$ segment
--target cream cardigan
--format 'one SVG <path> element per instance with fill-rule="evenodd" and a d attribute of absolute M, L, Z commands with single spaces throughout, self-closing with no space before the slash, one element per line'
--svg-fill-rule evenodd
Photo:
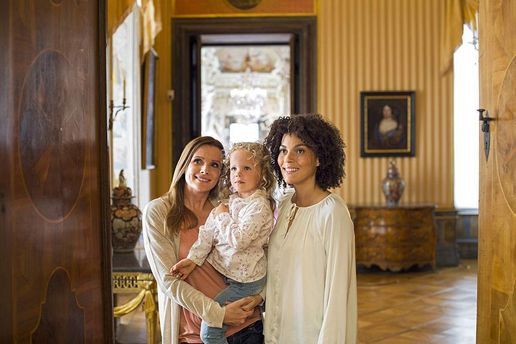
<path fill-rule="evenodd" d="M 185 282 L 170 275 L 169 270 L 178 261 L 179 241 L 179 234 L 171 238 L 166 233 L 166 218 L 169 206 L 163 198 L 157 198 L 147 204 L 143 212 L 143 236 L 146 255 L 158 287 L 158 296 L 162 343 L 169 344 L 178 343 L 180 311 L 180 306 L 199 316 L 212 327 L 222 327 L 225 309 L 217 303 Z"/>

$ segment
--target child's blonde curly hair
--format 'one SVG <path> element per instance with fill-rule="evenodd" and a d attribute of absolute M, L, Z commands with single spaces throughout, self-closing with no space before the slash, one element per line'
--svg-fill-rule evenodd
<path fill-rule="evenodd" d="M 233 144 L 224 161 L 224 169 L 222 173 L 222 193 L 224 197 L 228 197 L 232 193 L 231 189 L 230 172 L 230 159 L 233 152 L 240 150 L 248 151 L 259 167 L 261 181 L 258 188 L 266 192 L 268 198 L 273 201 L 272 193 L 275 187 L 276 179 L 272 170 L 271 155 L 267 148 L 262 144 L 255 142 L 241 142 Z"/>

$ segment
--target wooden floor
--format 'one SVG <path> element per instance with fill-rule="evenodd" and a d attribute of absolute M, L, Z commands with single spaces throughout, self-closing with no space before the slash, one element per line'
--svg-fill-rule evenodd
<path fill-rule="evenodd" d="M 376 343 L 380 344 L 395 343 L 436 343 L 465 344 L 475 343 L 476 319 L 476 286 L 477 270 L 476 261 L 462 261 L 460 267 L 450 268 L 442 268 L 434 272 L 386 273 L 382 272 L 370 273 L 360 273 L 358 277 L 359 343 Z"/>
<path fill-rule="evenodd" d="M 475 343 L 476 314 L 476 289 L 477 267 L 475 260 L 464 260 L 459 267 L 439 269 L 435 272 L 429 271 L 421 271 L 398 273 L 383 272 L 373 269 L 358 272 L 358 308 L 359 312 L 358 333 L 359 343 L 397 344 L 410 343 L 471 344 Z M 117 330 L 117 342 L 127 344 L 135 344 L 146 343 L 145 328 L 145 320 L 142 312 L 134 312 L 123 318 Z"/>

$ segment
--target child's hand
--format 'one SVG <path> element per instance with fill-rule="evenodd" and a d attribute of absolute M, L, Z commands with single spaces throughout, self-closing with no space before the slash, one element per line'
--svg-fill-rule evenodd
<path fill-rule="evenodd" d="M 171 268 L 170 273 L 177 278 L 184 280 L 188 277 L 191 272 L 195 269 L 196 265 L 192 260 L 186 258 L 184 259 L 183 259 L 177 263 Z"/>
<path fill-rule="evenodd" d="M 222 213 L 228 213 L 229 211 L 227 203 L 220 203 L 213 211 L 215 216 L 216 216 Z"/>

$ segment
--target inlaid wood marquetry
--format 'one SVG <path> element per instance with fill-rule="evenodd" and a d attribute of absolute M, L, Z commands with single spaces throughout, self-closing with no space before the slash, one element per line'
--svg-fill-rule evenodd
<path fill-rule="evenodd" d="M 491 134 L 491 153 L 488 161 L 480 151 L 479 224 L 478 257 L 478 294 L 477 343 L 487 344 L 516 343 L 516 313 L 514 305 L 515 301 L 516 261 L 515 257 L 516 237 L 516 86 L 516 0 L 479 1 L 479 44 L 480 107 L 486 109 L 494 120 L 490 122 Z M 479 128 L 480 143 L 484 138 L 482 132 Z"/>
<path fill-rule="evenodd" d="M 113 312 L 111 286 L 111 249 L 109 223 L 109 165 L 107 153 L 106 81 L 105 0 L 33 0 L 29 1 L 1 0 L 0 5 L 0 103 L 1 112 L 0 129 L 0 248 L 3 256 L 0 260 L 0 274 L 3 279 L 0 289 L 0 343 L 113 343 Z"/>
<path fill-rule="evenodd" d="M 506 71 L 500 91 L 500 95 L 497 107 L 497 119 L 500 124 L 496 128 L 496 134 L 495 136 L 497 145 L 496 150 L 496 158 L 498 178 L 502 191 L 503 196 L 513 213 L 516 217 L 516 187 L 514 187 L 514 178 L 516 174 L 516 151 L 515 147 L 516 135 L 516 99 L 515 95 L 516 85 L 516 55 L 514 55 L 510 64 Z"/>
<path fill-rule="evenodd" d="M 47 343 L 51 342 L 62 343 L 85 343 L 84 314 L 84 310 L 78 305 L 75 292 L 71 289 L 71 282 L 68 274 L 63 268 L 58 268 L 53 273 L 48 283 L 46 297 L 45 301 L 41 307 L 40 319 L 37 327 L 32 334 L 32 343 Z"/>
<path fill-rule="evenodd" d="M 77 89 L 81 89 L 81 79 L 73 65 L 61 52 L 51 49 L 42 51 L 31 64 L 24 82 L 20 107 L 19 136 L 20 157 L 24 181 L 28 193 L 34 205 L 42 216 L 52 221 L 62 220 L 72 209 L 79 194 L 84 173 L 85 153 L 83 128 L 84 116 L 81 99 L 77 97 Z"/>

